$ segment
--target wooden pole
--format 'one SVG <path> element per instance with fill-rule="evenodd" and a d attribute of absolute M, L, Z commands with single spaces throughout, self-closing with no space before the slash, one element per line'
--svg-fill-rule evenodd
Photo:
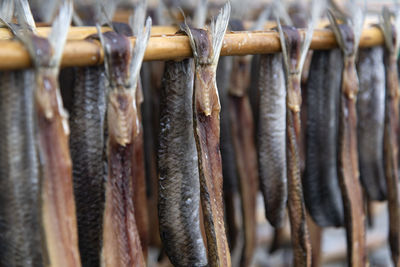
<path fill-rule="evenodd" d="M 226 34 L 224 40 L 221 52 L 221 56 L 276 53 L 281 50 L 278 33 L 274 31 L 263 31 L 261 32 L 231 32 Z M 192 53 L 189 42 L 188 37 L 183 35 L 168 35 L 164 36 L 151 36 L 144 58 L 145 61 L 182 59 L 183 58 L 191 57 Z M 80 40 L 69 40 L 66 45 L 63 53 L 62 66 L 88 66 L 101 64 L 103 60 L 103 52 L 99 42 Z M 0 42 L 0 69 L 4 70 L 19 69 L 29 67 L 31 63 L 29 56 L 25 48 L 18 41 L 4 40 Z M 311 49 L 316 50 L 324 50 L 331 49 L 337 46 L 335 38 L 333 34 L 330 30 L 316 30 L 312 40 Z M 369 47 L 383 45 L 383 37 L 381 31 L 374 27 L 364 30 L 360 42 L 360 47 Z M 133 44 L 136 38 L 132 38 Z"/>

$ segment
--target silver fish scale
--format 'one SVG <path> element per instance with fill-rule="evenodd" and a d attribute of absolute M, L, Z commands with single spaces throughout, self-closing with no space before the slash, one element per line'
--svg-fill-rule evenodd
<path fill-rule="evenodd" d="M 100 259 L 102 225 L 104 206 L 104 183 L 106 175 L 104 148 L 104 126 L 106 105 L 104 73 L 104 67 L 96 67 L 77 68 L 76 83 L 74 89 L 74 96 L 71 110 L 70 123 L 71 134 L 70 137 L 70 149 L 73 166 L 74 191 L 78 224 L 79 244 L 83 266 L 98 266 Z"/>
<path fill-rule="evenodd" d="M 359 60 L 357 65 L 360 85 L 357 100 L 358 127 L 357 131 L 360 172 L 360 179 L 369 197 L 373 200 L 382 200 L 386 199 L 386 184 L 384 175 L 383 158 L 383 140 L 385 112 L 385 72 L 383 56 L 383 47 L 376 47 L 372 48 L 359 50 Z"/>
<path fill-rule="evenodd" d="M 160 175 L 159 182 L 159 213 L 160 233 L 166 252 L 174 266 L 207 266 L 207 258 L 199 224 L 200 190 L 196 148 L 193 130 L 193 113 L 192 109 L 193 79 L 192 60 L 185 60 L 181 62 L 167 62 L 163 79 L 163 86 L 161 110 L 161 127 L 159 139 L 160 143 L 158 161 Z"/>
<path fill-rule="evenodd" d="M 29 71 L 7 72 L 0 73 L 0 123 L 1 127 L 0 136 L 0 187 L 6 193 L 0 194 L 0 266 L 42 266 L 41 235 L 39 200 L 39 182 L 38 159 L 36 148 L 34 132 L 33 84 L 34 84 L 33 72 Z"/>
<path fill-rule="evenodd" d="M 263 194 L 267 219 L 273 226 L 278 227 L 282 225 L 286 208 L 287 196 L 287 177 L 286 154 L 286 88 L 281 54 L 261 55 L 260 62 L 259 91 L 260 89 L 258 124 L 258 152 L 260 183 L 261 190 Z"/>

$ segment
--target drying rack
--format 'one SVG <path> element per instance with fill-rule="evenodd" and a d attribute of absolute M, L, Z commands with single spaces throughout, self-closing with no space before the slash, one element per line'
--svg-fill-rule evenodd
<path fill-rule="evenodd" d="M 224 38 L 223 44 L 221 52 L 221 56 L 226 56 L 275 53 L 281 50 L 278 31 L 273 30 L 257 31 L 227 32 Z M 85 40 L 86 36 L 97 33 L 96 27 L 71 27 L 69 31 L 68 40 L 65 46 L 61 65 L 62 67 L 81 66 L 90 66 L 102 64 L 104 55 L 100 42 Z M 182 34 L 173 34 L 179 30 L 176 27 L 154 26 L 152 32 L 144 57 L 144 61 L 167 60 L 174 60 L 191 57 L 192 53 L 188 37 Z M 31 61 L 28 53 L 21 43 L 12 39 L 12 34 L 6 28 L 0 28 L 0 70 L 11 70 L 25 68 L 31 66 Z M 334 35 L 332 31 L 328 29 L 318 29 L 314 31 L 310 49 L 315 50 L 325 50 L 337 47 L 337 43 Z M 378 27 L 368 26 L 363 31 L 360 42 L 360 47 L 370 47 L 382 45 L 384 40 L 381 30 Z M 50 27 L 38 27 L 38 35 L 46 36 L 50 31 Z M 104 27 L 102 31 L 110 30 L 110 28 Z M 131 38 L 133 45 L 136 38 Z M 304 29 L 300 31 L 304 34 Z"/>

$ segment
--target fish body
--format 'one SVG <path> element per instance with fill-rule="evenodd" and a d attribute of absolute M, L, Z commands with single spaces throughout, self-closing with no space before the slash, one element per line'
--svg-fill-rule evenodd
<path fill-rule="evenodd" d="M 147 243 L 141 243 L 140 234 L 146 231 L 139 232 L 136 215 L 141 214 L 136 209 L 140 203 L 136 203 L 145 195 L 144 182 L 143 145 L 140 107 L 143 97 L 141 90 L 139 76 L 144 54 L 150 34 L 151 24 L 151 18 L 147 19 L 143 30 L 144 15 L 137 12 L 143 12 L 144 3 L 143 0 L 135 11 L 134 20 L 131 26 L 136 37 L 136 45 L 132 48 L 129 38 L 124 35 L 114 32 L 98 33 L 105 50 L 105 66 L 108 86 L 107 111 L 108 138 L 107 142 L 108 174 L 106 185 L 105 207 L 103 223 L 103 241 L 101 255 L 101 266 L 146 266 L 146 249 L 143 250 L 143 246 L 147 246 Z M 146 203 L 142 208 L 147 209 Z"/>
<path fill-rule="evenodd" d="M 0 266 L 43 266 L 44 258 L 41 242 L 42 241 L 41 230 L 39 191 L 40 176 L 39 171 L 39 165 L 35 137 L 33 91 L 34 78 L 32 70 L 5 72 L 0 73 L 0 119 L 2 127 L 0 134 L 0 185 L 4 192 L 0 197 Z"/>
<path fill-rule="evenodd" d="M 369 199 L 374 200 L 382 201 L 386 199 L 386 185 L 384 176 L 383 157 L 383 145 L 385 106 L 385 75 L 383 55 L 384 48 L 380 47 L 374 47 L 360 50 L 357 68 L 360 86 L 357 99 L 358 129 L 357 133 L 360 171 L 360 179 Z"/>
<path fill-rule="evenodd" d="M 306 165 L 305 174 L 303 178 L 303 184 L 306 207 L 313 219 L 318 225 L 323 227 L 343 225 L 343 207 L 338 179 L 337 166 L 337 146 L 339 111 L 339 100 L 341 80 L 342 58 L 340 50 L 336 49 L 331 51 L 314 51 L 311 66 L 307 89 L 307 107 L 306 154 Z"/>
<path fill-rule="evenodd" d="M 201 202 L 204 215 L 204 223 L 207 240 L 208 258 L 209 266 L 231 266 L 231 259 L 225 231 L 223 206 L 222 187 L 223 181 L 220 148 L 219 150 L 220 127 L 219 112 L 220 114 L 220 105 L 216 83 L 216 70 L 223 39 L 229 20 L 230 8 L 230 4 L 227 3 L 215 21 L 213 21 L 208 31 L 200 29 L 192 29 L 184 24 L 184 30 L 188 34 L 192 49 L 195 56 L 195 71 L 193 101 L 194 132 L 197 150 L 200 181 Z"/>
<path fill-rule="evenodd" d="M 81 253 L 82 262 L 84 266 L 99 266 L 100 262 L 101 240 L 101 235 L 104 206 L 104 185 L 106 173 L 104 149 L 104 128 L 106 105 L 104 67 L 100 66 L 88 67 L 76 69 L 76 76 L 75 85 L 73 88 L 73 99 L 69 121 L 71 130 L 70 141 L 71 156 L 73 165 L 74 191 L 75 196 L 79 238 L 79 245 Z"/>
<path fill-rule="evenodd" d="M 101 256 L 101 266 L 144 266 L 145 262 L 136 222 L 134 204 L 134 191 L 133 182 L 135 173 L 134 146 L 134 140 L 138 134 L 138 116 L 136 104 L 136 96 L 137 82 L 133 84 L 133 88 L 125 85 L 127 77 L 132 54 L 128 38 L 113 32 L 108 32 L 102 35 L 102 41 L 107 48 L 106 53 L 107 57 L 108 83 L 107 119 L 108 139 L 107 143 L 108 153 L 108 175 L 105 187 L 106 192 L 103 225 L 103 240 Z"/>
<path fill-rule="evenodd" d="M 166 62 L 161 99 L 160 143 L 158 156 L 159 176 L 159 201 L 158 205 L 161 237 L 166 253 L 174 266 L 207 266 L 206 252 L 200 229 L 200 188 L 197 153 L 193 130 L 193 111 L 192 107 L 194 68 L 192 59 L 187 59 L 179 62 Z"/>
<path fill-rule="evenodd" d="M 40 159 L 40 172 L 41 172 L 39 201 L 41 210 L 41 226 L 43 230 L 42 244 L 45 248 L 45 266 L 72 266 L 77 267 L 81 266 L 78 242 L 78 235 L 72 176 L 72 165 L 69 148 L 69 128 L 67 115 L 64 109 L 59 89 L 58 78 L 60 62 L 72 15 L 72 1 L 63 2 L 53 23 L 52 30 L 46 39 L 35 35 L 35 24 L 26 0 L 16 1 L 16 12 L 19 24 L 23 25 L 22 30 L 17 30 L 10 26 L 27 48 L 33 63 L 35 76 L 34 89 L 35 120 L 37 124 L 37 132 L 38 148 Z"/>
<path fill-rule="evenodd" d="M 357 137 L 357 117 L 356 102 L 359 83 L 356 69 L 355 54 L 358 48 L 358 42 L 359 36 L 358 29 L 362 29 L 362 22 L 361 16 L 356 16 L 362 12 L 357 10 L 353 10 L 355 15 L 352 25 L 344 24 L 338 25 L 334 17 L 330 14 L 330 19 L 338 42 L 343 54 L 343 66 L 340 97 L 338 145 L 338 176 L 343 200 L 344 216 L 347 238 L 347 244 L 348 262 L 349 266 L 366 266 L 367 262 L 366 251 L 365 228 L 365 220 L 363 194 L 359 178 L 358 152 Z"/>
<path fill-rule="evenodd" d="M 225 206 L 225 211 L 227 234 L 229 245 L 231 250 L 235 249 L 237 242 L 239 230 L 238 221 L 238 210 L 235 204 L 235 200 L 238 194 L 238 177 L 235 158 L 235 154 L 233 144 L 231 126 L 229 102 L 229 94 L 230 80 L 232 68 L 232 57 L 222 57 L 219 62 L 217 70 L 217 83 L 221 106 L 220 121 L 220 130 L 221 128 L 220 137 L 220 143 L 223 177 L 223 194 Z"/>
<path fill-rule="evenodd" d="M 247 94 L 247 89 L 250 83 L 250 70 L 251 62 L 249 57 L 235 57 L 233 63 L 229 100 L 230 100 L 229 110 L 230 112 L 231 129 L 233 137 L 233 145 L 235 152 L 235 156 L 238 173 L 242 215 L 242 220 L 244 231 L 244 245 L 241 252 L 241 257 L 240 266 L 248 266 L 251 264 L 256 244 L 256 229 L 257 225 L 256 216 L 256 207 L 258 187 L 258 176 L 257 153 L 254 140 L 254 122 L 249 98 Z"/>
<path fill-rule="evenodd" d="M 392 24 L 392 16 L 388 8 L 383 8 L 383 16 L 382 31 L 385 38 L 385 50 L 384 54 L 386 87 L 385 98 L 385 113 L 384 136 L 384 163 L 389 215 L 389 237 L 388 235 L 392 261 L 394 266 L 400 266 L 400 218 L 398 181 L 399 181 L 398 167 L 399 113 L 399 96 L 400 98 L 398 66 L 397 64 L 399 49 L 399 39 L 397 38 L 400 28 L 398 24 Z M 398 17 L 394 17 L 398 21 Z"/>
<path fill-rule="evenodd" d="M 282 227 L 286 210 L 287 198 L 287 175 L 286 152 L 286 89 L 284 73 L 281 54 L 272 54 L 260 56 L 259 87 L 259 110 L 258 133 L 257 137 L 258 145 L 258 161 L 260 184 L 260 188 L 263 195 L 265 207 L 266 217 L 273 227 Z"/>

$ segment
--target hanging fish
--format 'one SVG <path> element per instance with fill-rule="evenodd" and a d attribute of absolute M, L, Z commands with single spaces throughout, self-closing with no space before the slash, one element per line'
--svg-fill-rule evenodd
<path fill-rule="evenodd" d="M 392 17 L 388 9 L 384 7 L 383 14 L 383 20 L 382 27 L 385 43 L 385 51 L 384 55 L 385 63 L 385 78 L 386 84 L 385 107 L 384 142 L 384 157 L 385 173 L 389 214 L 389 241 L 392 259 L 394 266 L 400 266 L 400 209 L 399 205 L 398 172 L 398 152 L 399 118 L 399 79 L 397 62 L 400 44 L 398 37 L 400 30 L 400 17 L 399 10 L 396 11 L 392 24 Z"/>
<path fill-rule="evenodd" d="M 275 54 L 269 54 L 260 56 L 259 73 L 259 110 L 258 133 L 257 137 L 258 145 L 258 163 L 260 179 L 260 188 L 264 198 L 266 217 L 272 226 L 279 228 L 283 226 L 286 209 L 287 199 L 287 176 L 286 153 L 286 89 L 284 73 L 282 62 L 282 55 L 279 53 Z"/>
<path fill-rule="evenodd" d="M 221 57 L 218 64 L 216 78 L 221 107 L 220 118 L 220 144 L 222 164 L 223 182 L 223 195 L 225 207 L 225 215 L 227 235 L 229 245 L 232 252 L 235 249 L 238 242 L 239 229 L 238 220 L 239 214 L 235 199 L 237 199 L 238 191 L 238 177 L 235 161 L 235 154 L 233 146 L 229 104 L 229 92 L 230 80 L 232 69 L 232 57 Z"/>
<path fill-rule="evenodd" d="M 0 122 L 3 127 L 0 133 L 0 185 L 4 193 L 0 195 L 0 266 L 42 266 L 44 261 L 41 244 L 42 240 L 41 234 L 40 205 L 38 197 L 39 193 L 39 164 L 36 150 L 34 118 L 33 92 L 34 88 L 34 74 L 32 70 L 5 72 L 0 73 Z"/>
<path fill-rule="evenodd" d="M 300 116 L 302 100 L 301 89 L 301 74 L 308 51 L 316 22 L 322 8 L 321 1 L 313 1 L 311 21 L 304 37 L 300 34 L 299 30 L 293 27 L 285 26 L 281 26 L 279 19 L 277 21 L 284 62 L 286 78 L 286 138 L 287 142 L 286 147 L 287 173 L 288 203 L 288 208 L 291 230 L 294 259 L 294 266 L 311 266 L 311 248 L 308 229 L 306 221 L 306 214 L 302 187 L 301 182 L 301 160 L 300 156 L 301 134 L 301 123 Z"/>
<path fill-rule="evenodd" d="M 92 67 L 85 67 L 76 69 L 76 75 L 75 84 L 73 88 L 73 100 L 69 119 L 71 132 L 70 141 L 70 147 L 73 166 L 74 190 L 78 223 L 79 245 L 81 253 L 82 262 L 84 266 L 95 266 L 100 264 L 101 235 L 104 206 L 104 183 L 106 175 L 104 148 L 104 127 L 106 107 L 104 66 L 94 66 Z"/>
<path fill-rule="evenodd" d="M 102 266 L 146 266 L 138 230 L 134 203 L 135 183 L 137 172 L 136 168 L 144 168 L 144 166 L 136 166 L 136 140 L 141 130 L 140 115 L 138 111 L 137 94 L 140 68 L 150 34 L 151 18 L 147 18 L 145 30 L 142 29 L 142 17 L 135 14 L 133 24 L 134 33 L 136 37 L 135 47 L 131 48 L 130 40 L 126 36 L 113 32 L 99 33 L 101 42 L 105 48 L 105 65 L 107 80 L 108 99 L 107 103 L 108 145 L 108 176 L 106 184 L 105 209 L 103 223 L 103 243 L 101 255 Z"/>
<path fill-rule="evenodd" d="M 338 24 L 332 13 L 328 14 L 336 39 L 343 54 L 343 67 L 340 98 L 338 148 L 338 166 L 339 182 L 342 194 L 347 237 L 348 262 L 349 266 L 363 266 L 367 265 L 365 235 L 365 219 L 363 197 L 359 177 L 357 134 L 357 122 L 356 101 L 359 84 L 356 69 L 355 59 L 358 46 L 363 25 L 363 18 L 362 11 L 356 7 L 354 3 L 349 6 L 352 15 L 349 19 L 351 23 Z"/>
<path fill-rule="evenodd" d="M 220 110 L 220 106 L 216 84 L 216 70 L 224 35 L 228 24 L 230 11 L 230 5 L 228 1 L 214 22 L 213 20 L 208 31 L 201 29 L 193 29 L 186 25 L 182 28 L 188 35 L 195 59 L 195 74 L 193 100 L 194 124 L 194 134 L 197 148 L 200 180 L 201 202 L 204 214 L 205 229 L 207 238 L 208 258 L 209 266 L 231 266 L 231 261 L 229 249 L 226 238 L 224 222 L 222 191 L 222 174 L 221 157 L 219 148 L 220 126 L 219 114 Z"/>
<path fill-rule="evenodd" d="M 43 253 L 41 245 L 41 229 L 39 196 L 39 180 L 40 182 L 38 155 L 36 150 L 33 96 L 34 74 L 32 70 L 22 71 L 5 71 L 0 73 L 0 122 L 3 127 L 0 133 L 0 187 L 6 192 L 0 195 L 0 266 L 39 266 L 43 264 Z M 7 22 L 11 21 L 14 1 L 3 1 L 0 6 L 0 15 L 3 21 Z"/>
<path fill-rule="evenodd" d="M 62 104 L 58 82 L 58 76 L 62 53 L 71 19 L 72 9 L 72 1 L 66 1 L 61 4 L 59 12 L 54 22 L 48 39 L 40 37 L 36 34 L 35 24 L 26 0 L 20 0 L 16 2 L 17 18 L 23 29 L 14 31 L 18 37 L 26 46 L 34 64 L 35 72 L 34 97 L 36 112 L 39 152 L 41 163 L 40 197 L 41 209 L 41 220 L 43 231 L 43 242 L 45 250 L 47 266 L 81 266 L 78 245 L 78 239 L 75 206 L 73 191 L 71 161 L 68 143 L 69 128 L 67 116 Z"/>
<path fill-rule="evenodd" d="M 343 225 L 344 221 L 343 207 L 338 179 L 337 166 L 337 146 L 339 111 L 339 100 L 341 81 L 341 71 L 343 67 L 343 62 L 340 50 L 336 49 L 328 51 L 314 51 L 307 85 L 307 90 L 306 103 L 307 107 L 306 154 L 306 165 L 303 183 L 305 202 L 307 208 L 314 221 L 321 227 L 335 226 L 337 227 Z"/>
<path fill-rule="evenodd" d="M 200 205 L 200 189 L 197 154 L 193 130 L 193 111 L 192 107 L 194 67 L 192 58 L 176 62 L 172 61 L 166 62 L 161 95 L 161 128 L 159 137 L 160 143 L 158 156 L 159 176 L 159 202 L 158 206 L 160 226 L 160 233 L 166 253 L 174 266 L 207 266 L 207 258 L 204 243 L 201 235 L 199 211 Z"/>
<path fill-rule="evenodd" d="M 385 73 L 383 55 L 383 48 L 379 46 L 371 48 L 361 49 L 358 56 L 359 57 L 357 67 L 359 79 L 359 90 L 357 100 L 358 129 L 357 133 L 360 170 L 360 179 L 369 199 L 381 201 L 386 199 L 386 185 L 384 176 L 383 157 L 383 146 L 385 102 Z"/>
<path fill-rule="evenodd" d="M 251 64 L 250 57 L 234 57 L 231 79 L 231 87 L 229 88 L 230 98 L 230 103 L 229 107 L 230 111 L 231 128 L 233 137 L 233 145 L 235 153 L 236 164 L 238 172 L 240 194 L 242 215 L 242 220 L 244 231 L 244 244 L 241 254 L 241 266 L 249 266 L 252 260 L 256 243 L 256 229 L 257 225 L 256 216 L 256 207 L 258 187 L 258 177 L 257 152 L 254 141 L 254 125 L 252 112 L 249 99 L 247 93 L 247 89 L 249 85 L 250 73 L 250 68 Z"/>

